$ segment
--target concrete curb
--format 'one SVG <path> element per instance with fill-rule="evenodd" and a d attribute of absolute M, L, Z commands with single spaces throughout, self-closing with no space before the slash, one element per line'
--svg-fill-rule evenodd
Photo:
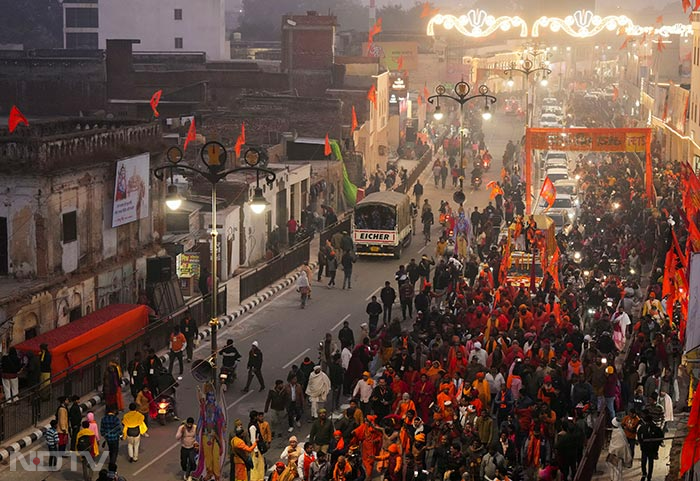
<path fill-rule="evenodd" d="M 293 284 L 299 276 L 299 271 L 295 268 L 295 272 L 273 285 L 268 286 L 268 288 L 249 300 L 244 304 L 239 306 L 237 310 L 230 314 L 223 315 L 219 317 L 220 325 L 219 329 L 225 328 L 246 313 L 269 299 L 279 292 Z M 0 463 L 6 463 L 11 455 L 18 452 L 30 446 L 38 441 L 42 438 L 44 433 L 50 426 L 50 418 L 44 426 L 35 428 L 28 434 L 7 446 L 0 449 Z M 98 393 L 94 393 L 85 402 L 81 404 L 81 411 L 84 413 L 102 402 L 102 396 Z M 211 336 L 211 329 L 208 327 L 199 331 L 198 337 L 199 341 L 207 339 Z M 159 356 L 162 363 L 166 365 L 170 360 L 167 352 Z M 313 270 L 316 266 L 316 262 L 308 264 Z"/>
<path fill-rule="evenodd" d="M 36 442 L 43 437 L 44 432 L 51 426 L 48 422 L 47 424 L 41 427 L 36 427 L 27 435 L 6 447 L 0 449 L 0 462 L 6 462 L 12 454 L 16 453 Z M 84 413 L 90 410 L 101 402 L 102 398 L 98 393 L 90 397 L 84 402 L 80 404 L 81 412 Z"/>

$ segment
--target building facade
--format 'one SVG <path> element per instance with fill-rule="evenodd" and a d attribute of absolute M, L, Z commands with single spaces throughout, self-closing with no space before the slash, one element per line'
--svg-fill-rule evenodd
<path fill-rule="evenodd" d="M 177 52 L 205 52 L 208 60 L 230 60 L 230 45 L 226 37 L 225 14 L 225 0 L 192 0 L 185 2 L 178 0 L 160 0 L 156 2 L 144 2 L 140 0 L 126 0 L 99 2 L 95 0 L 64 0 L 64 48 L 105 49 L 107 39 L 132 39 L 140 41 L 134 47 L 138 51 Z"/>
<path fill-rule="evenodd" d="M 158 152 L 162 130 L 158 124 L 119 123 L 106 120 L 77 119 L 43 124 L 34 123 L 19 135 L 7 136 L 0 142 L 0 188 L 4 199 L 0 207 L 0 334 L 3 344 L 15 344 L 70 322 L 106 305 L 119 302 L 135 303 L 146 282 L 146 258 L 159 252 L 156 241 L 160 235 L 161 185 L 150 181 L 151 151 Z"/>

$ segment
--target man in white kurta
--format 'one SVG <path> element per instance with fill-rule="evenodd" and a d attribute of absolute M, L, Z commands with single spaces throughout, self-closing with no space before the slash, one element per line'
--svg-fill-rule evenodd
<path fill-rule="evenodd" d="M 331 389 L 331 385 L 329 377 L 321 370 L 321 366 L 317 365 L 309 377 L 306 393 L 311 402 L 311 415 L 314 419 L 318 417 L 318 413 L 319 403 L 325 403 L 327 396 Z"/>

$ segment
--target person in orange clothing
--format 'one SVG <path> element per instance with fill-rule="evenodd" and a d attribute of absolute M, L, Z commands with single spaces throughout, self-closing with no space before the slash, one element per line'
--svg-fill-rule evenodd
<path fill-rule="evenodd" d="M 533 323 L 534 317 L 532 313 L 525 304 L 521 304 L 518 308 L 518 321 L 521 327 L 525 330 L 529 330 Z M 516 323 L 516 320 L 514 319 L 513 323 Z"/>
<path fill-rule="evenodd" d="M 376 457 L 381 451 L 383 439 L 383 433 L 375 424 L 377 417 L 376 415 L 367 415 L 364 423 L 353 431 L 353 437 L 351 442 L 351 446 L 360 446 L 362 462 L 367 478 L 371 480 Z"/>
<path fill-rule="evenodd" d="M 412 411 L 415 413 L 416 409 L 415 404 L 410 398 L 410 395 L 406 392 L 404 392 L 401 397 L 401 399 L 398 403 L 395 412 L 401 419 L 404 419 L 408 411 Z"/>
<path fill-rule="evenodd" d="M 544 383 L 538 391 L 538 400 L 545 402 L 549 406 L 551 406 L 551 400 L 557 396 L 557 390 L 553 387 L 552 382 L 552 377 L 548 375 L 544 377 Z"/>
<path fill-rule="evenodd" d="M 472 382 L 472 387 L 478 391 L 478 396 L 481 401 L 483 406 L 491 406 L 491 398 L 490 387 L 488 382 L 485 378 L 485 372 L 478 372 L 476 375 L 476 379 Z"/>
<path fill-rule="evenodd" d="M 239 419 L 234 422 L 235 428 L 235 435 L 231 440 L 232 458 L 234 473 L 233 479 L 236 481 L 247 481 L 248 477 L 248 469 L 246 465 L 246 459 L 257 446 L 257 442 L 253 442 L 250 446 L 246 444 L 245 440 L 243 439 L 245 435 L 245 429 Z"/>
<path fill-rule="evenodd" d="M 390 481 L 399 481 L 402 477 L 402 468 L 401 451 L 399 445 L 395 443 L 393 443 L 388 446 L 387 452 L 377 457 L 378 462 L 386 460 L 386 468 L 384 476 L 384 479 Z"/>
<path fill-rule="evenodd" d="M 446 401 L 452 401 L 453 397 L 450 393 L 450 383 L 444 383 L 440 385 L 440 392 L 437 396 L 437 403 L 440 409 L 443 410 Z"/>
<path fill-rule="evenodd" d="M 339 456 L 334 468 L 332 476 L 332 481 L 347 481 L 352 471 L 352 467 L 347 460 L 345 456 Z"/>
<path fill-rule="evenodd" d="M 466 367 L 467 361 L 467 354 L 465 346 L 460 344 L 460 338 L 457 336 L 452 336 L 452 344 L 448 350 L 447 361 L 447 367 L 451 377 L 458 369 Z"/>

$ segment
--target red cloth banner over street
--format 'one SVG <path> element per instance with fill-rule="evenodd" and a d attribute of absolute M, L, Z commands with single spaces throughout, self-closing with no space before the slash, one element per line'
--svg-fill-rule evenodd
<path fill-rule="evenodd" d="M 532 150 L 539 150 L 614 152 L 628 152 L 645 153 L 646 158 L 645 167 L 645 177 L 646 195 L 650 204 L 653 202 L 655 196 L 653 184 L 653 168 L 651 158 L 651 128 L 622 128 L 618 129 L 602 128 L 576 128 L 572 129 L 554 128 L 527 128 L 526 132 L 525 153 L 526 201 L 526 212 L 530 215 L 532 204 Z"/>

